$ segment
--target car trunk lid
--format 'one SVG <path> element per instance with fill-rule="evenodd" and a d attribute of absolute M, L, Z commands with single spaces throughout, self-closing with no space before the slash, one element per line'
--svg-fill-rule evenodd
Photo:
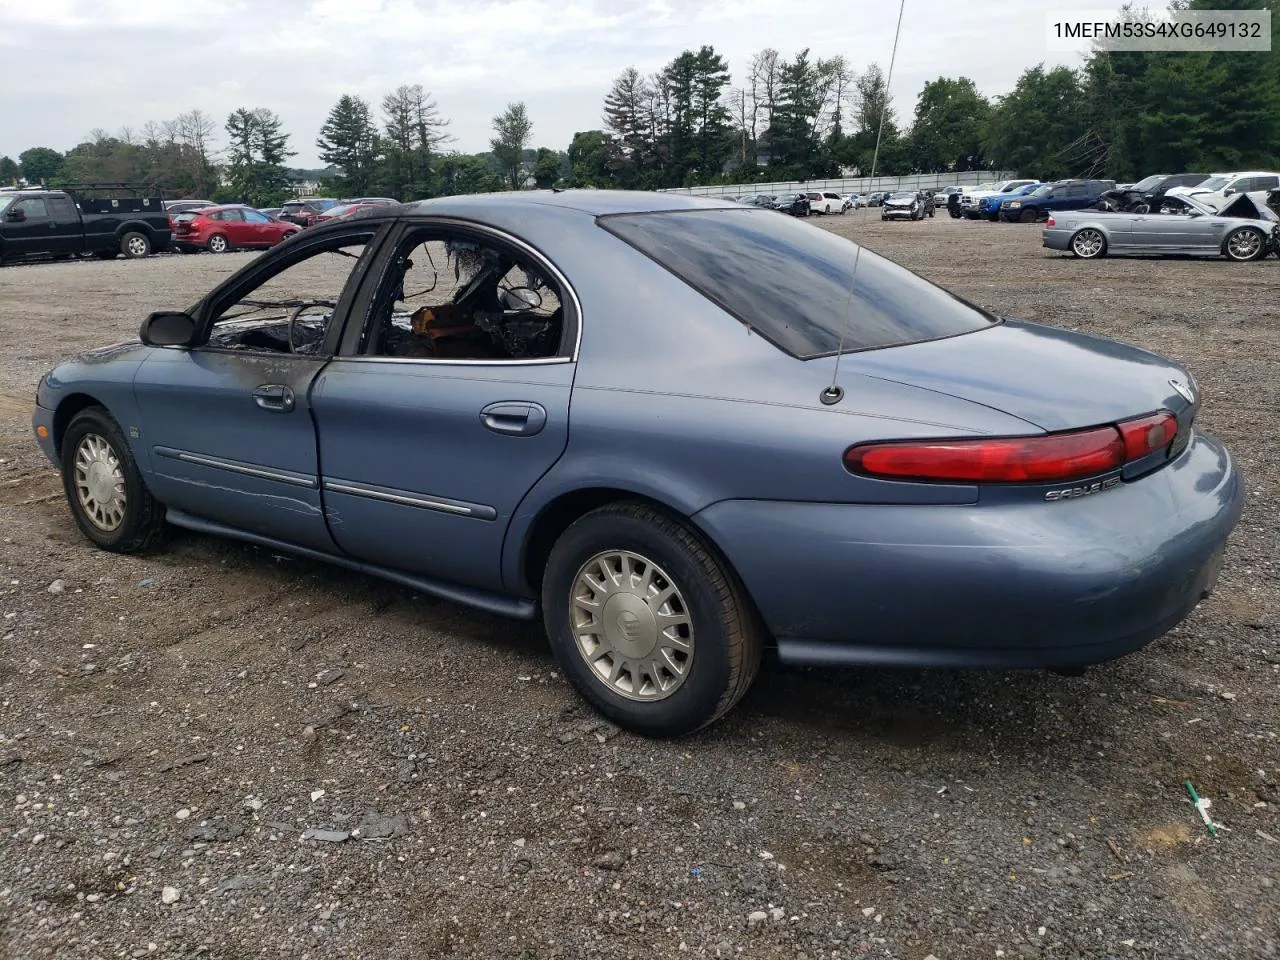
<path fill-rule="evenodd" d="M 1193 407 L 1191 379 L 1185 371 L 1167 359 L 1132 346 L 1078 333 L 1009 319 L 997 325 L 960 336 L 846 355 L 841 370 L 927 389 L 1008 413 L 1044 431 L 1061 431 L 1112 423 L 1162 409 L 1172 410 L 1186 426 Z"/>

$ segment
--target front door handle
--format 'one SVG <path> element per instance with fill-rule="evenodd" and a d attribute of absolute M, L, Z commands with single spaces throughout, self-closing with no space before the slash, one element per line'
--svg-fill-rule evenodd
<path fill-rule="evenodd" d="M 545 427 L 547 419 L 546 410 L 538 403 L 509 401 L 490 404 L 482 409 L 480 416 L 482 424 L 492 432 L 512 436 L 531 436 L 537 434 Z"/>
<path fill-rule="evenodd" d="M 295 408 L 295 397 L 291 388 L 287 385 L 275 384 L 264 384 L 255 389 L 252 394 L 255 403 L 262 409 L 273 412 L 292 412 Z"/>

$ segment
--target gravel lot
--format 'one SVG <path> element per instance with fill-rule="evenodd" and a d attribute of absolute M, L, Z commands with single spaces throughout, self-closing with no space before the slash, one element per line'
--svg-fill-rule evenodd
<path fill-rule="evenodd" d="M 0 532 L 4 544 L 0 660 L 0 957 L 648 957 L 887 958 L 1268 957 L 1280 955 L 1280 528 L 1274 507 L 1280 494 L 1280 262 L 1077 260 L 1041 250 L 1038 228 L 948 220 L 885 223 L 869 210 L 818 221 L 999 312 L 1129 340 L 1189 363 L 1206 395 L 1201 425 L 1228 440 L 1247 471 L 1248 502 L 1216 594 L 1172 634 L 1139 654 L 1073 679 L 1035 673 L 766 670 L 739 709 L 716 727 L 681 742 L 647 742 L 598 723 L 557 674 L 540 632 L 351 574 L 237 544 L 179 532 L 154 556 L 121 558 L 91 549 L 70 520 L 57 479 L 30 439 L 29 414 L 38 375 L 71 352 L 133 336 L 147 310 L 188 305 L 250 254 L 20 266 L 0 269 Z M 1190 778 L 1228 830 L 1209 838 L 1182 786 Z"/>

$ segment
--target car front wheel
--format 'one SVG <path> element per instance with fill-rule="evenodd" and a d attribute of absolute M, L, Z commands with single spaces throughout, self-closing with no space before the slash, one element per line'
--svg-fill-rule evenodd
<path fill-rule="evenodd" d="M 164 530 L 164 507 L 149 494 L 121 428 L 104 408 L 91 405 L 72 418 L 61 441 L 61 466 L 64 491 L 74 518 L 85 536 L 100 547 L 114 552 L 133 553 L 148 549 L 160 539 Z"/>
<path fill-rule="evenodd" d="M 741 585 L 694 531 L 670 515 L 643 503 L 625 502 L 593 510 L 570 525 L 551 550 L 542 585 L 544 621 L 554 654 L 578 692 L 605 716 L 626 729 L 646 736 L 678 736 L 708 725 L 732 708 L 747 690 L 760 664 L 763 632 Z"/>
<path fill-rule="evenodd" d="M 1103 256 L 1106 251 L 1106 241 L 1100 231 L 1092 228 L 1085 228 L 1073 235 L 1070 245 L 1074 255 L 1083 259 L 1091 259 Z"/>
<path fill-rule="evenodd" d="M 1259 259 L 1266 254 L 1266 238 L 1260 231 L 1251 227 L 1244 227 L 1236 230 L 1229 234 L 1224 243 L 1224 251 L 1230 259 L 1241 262 Z"/>
<path fill-rule="evenodd" d="M 228 252 L 230 248 L 230 244 L 225 235 L 219 234 L 214 234 L 209 239 L 206 245 L 208 250 L 213 253 L 219 254 Z"/>

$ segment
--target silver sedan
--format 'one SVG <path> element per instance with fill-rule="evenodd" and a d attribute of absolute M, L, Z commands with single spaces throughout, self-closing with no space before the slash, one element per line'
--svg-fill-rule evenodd
<path fill-rule="evenodd" d="M 1107 254 L 1188 255 L 1224 256 L 1237 261 L 1258 260 L 1274 250 L 1280 252 L 1280 218 L 1267 209 L 1254 207 L 1255 216 L 1242 217 L 1221 215 L 1193 198 L 1182 197 L 1177 204 L 1162 206 L 1160 212 L 1141 213 L 1088 210 L 1053 212 L 1043 232 L 1043 247 L 1069 252 L 1080 258 L 1093 259 Z"/>

